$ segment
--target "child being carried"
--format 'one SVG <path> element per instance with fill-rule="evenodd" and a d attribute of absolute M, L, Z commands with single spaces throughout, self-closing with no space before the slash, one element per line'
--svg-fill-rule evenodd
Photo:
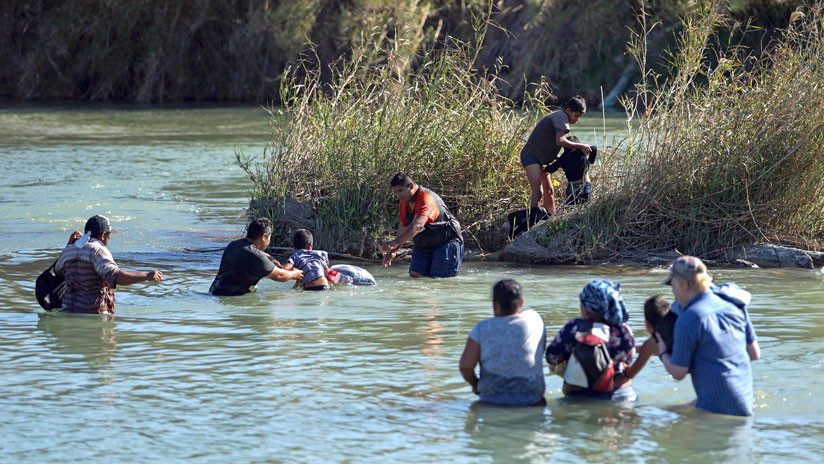
<path fill-rule="evenodd" d="M 284 269 L 288 270 L 297 269 L 303 271 L 303 278 L 300 283 L 304 290 L 313 291 L 318 291 L 329 290 L 330 286 L 326 276 L 329 270 L 329 263 L 327 251 L 313 250 L 313 233 L 307 229 L 299 229 L 294 233 L 293 240 L 293 246 L 297 251 L 290 256 Z"/>
<path fill-rule="evenodd" d="M 646 331 L 651 335 L 638 349 L 638 357 L 632 364 L 626 367 L 623 375 L 628 379 L 632 379 L 642 370 L 649 359 L 653 355 L 657 355 L 658 351 L 657 342 L 655 336 L 656 333 L 660 334 L 665 342 L 669 343 L 668 347 L 672 347 L 673 339 L 674 324 L 677 319 L 677 315 L 671 311 L 669 303 L 660 295 L 656 295 L 647 299 L 644 304 L 644 314 Z"/>

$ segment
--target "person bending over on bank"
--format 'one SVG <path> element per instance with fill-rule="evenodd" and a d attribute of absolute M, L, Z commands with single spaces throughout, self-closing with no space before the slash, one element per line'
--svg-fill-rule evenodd
<path fill-rule="evenodd" d="M 399 172 L 391 180 L 392 189 L 399 202 L 400 225 L 395 239 L 382 244 L 383 259 L 382 263 L 384 267 L 390 266 L 399 248 L 410 239 L 414 242 L 409 270 L 410 277 L 436 277 L 443 278 L 456 276 L 460 270 L 464 249 L 464 245 L 460 224 L 447 208 L 442 199 L 435 193 L 414 183 L 406 173 Z"/>
<path fill-rule="evenodd" d="M 326 278 L 329 268 L 328 252 L 317 250 L 313 250 L 313 233 L 307 229 L 299 229 L 294 233 L 293 240 L 293 246 L 297 251 L 289 257 L 287 264 L 284 267 L 285 270 L 300 269 L 303 273 L 303 277 L 300 282 L 304 290 L 313 291 L 321 291 L 330 289 L 329 283 Z"/>
<path fill-rule="evenodd" d="M 470 332 L 459 365 L 460 374 L 471 385 L 473 392 L 479 396 L 480 401 L 494 404 L 526 406 L 533 405 L 545 405 L 545 385 L 542 362 L 542 356 L 545 345 L 545 327 L 541 316 L 534 310 L 522 310 L 523 301 L 522 288 L 516 281 L 507 279 L 497 282 L 493 287 L 493 317 L 477 323 Z M 480 379 L 475 375 L 475 366 L 480 363 Z"/>
<path fill-rule="evenodd" d="M 163 274 L 157 270 L 146 272 L 134 272 L 120 269 L 113 259 L 112 255 L 107 247 L 112 231 L 109 219 L 99 214 L 87 219 L 84 229 L 85 235 L 81 235 L 79 231 L 74 231 L 70 236 L 67 246 L 61 253 L 55 266 L 55 273 L 65 278 L 66 290 L 62 299 L 63 311 L 81 313 L 114 314 L 115 296 L 114 291 L 117 285 L 130 285 L 140 282 L 160 282 Z"/>
<path fill-rule="evenodd" d="M 218 296 L 233 296 L 255 291 L 257 283 L 264 277 L 280 282 L 302 279 L 303 275 L 302 271 L 298 270 L 287 271 L 281 268 L 278 262 L 264 251 L 270 243 L 273 226 L 270 220 L 266 218 L 256 218 L 247 225 L 246 237 L 234 241 L 228 244 L 222 255 L 220 266 L 217 274 L 209 289 L 209 293 Z"/>
<path fill-rule="evenodd" d="M 543 167 L 555 161 L 561 148 L 568 148 L 572 150 L 581 150 L 584 154 L 589 155 L 591 151 L 590 146 L 577 142 L 570 141 L 566 136 L 570 129 L 569 125 L 577 123 L 586 111 L 586 102 L 582 97 L 576 95 L 567 102 L 563 110 L 556 111 L 541 119 L 533 130 L 521 152 L 520 159 L 525 170 L 531 189 L 530 207 L 537 207 L 543 195 L 543 207 L 551 214 L 555 214 L 554 191 L 549 173 L 544 171 Z"/>
<path fill-rule="evenodd" d="M 567 181 L 565 205 L 571 205 L 584 203 L 588 202 L 592 193 L 592 184 L 588 172 L 589 168 L 595 161 L 598 149 L 594 146 L 590 146 L 591 151 L 588 156 L 578 149 L 573 149 L 565 148 L 561 156 L 545 167 L 545 171 L 551 175 L 560 168 L 564 171 Z M 568 136 L 567 140 L 578 144 L 579 140 L 576 136 Z"/>
<path fill-rule="evenodd" d="M 668 347 L 662 337 L 658 337 L 659 356 L 668 373 L 677 380 L 682 380 L 689 373 L 697 396 L 696 407 L 715 413 L 742 416 L 753 415 L 753 394 L 751 362 L 760 359 L 760 349 L 754 329 L 745 307 L 740 307 L 712 291 L 711 286 L 712 279 L 704 263 L 696 257 L 682 256 L 675 260 L 663 285 L 669 285 L 681 309 L 675 325 L 673 347 Z"/>
<path fill-rule="evenodd" d="M 628 313 L 621 295 L 619 284 L 602 280 L 595 280 L 586 285 L 579 296 L 581 317 L 570 320 L 556 335 L 546 351 L 546 358 L 553 371 L 564 378 L 563 393 L 568 396 L 584 397 L 617 401 L 634 401 L 638 398 L 631 385 L 631 380 L 624 375 L 625 368 L 631 362 L 635 352 L 635 341 L 630 327 L 626 324 Z"/>

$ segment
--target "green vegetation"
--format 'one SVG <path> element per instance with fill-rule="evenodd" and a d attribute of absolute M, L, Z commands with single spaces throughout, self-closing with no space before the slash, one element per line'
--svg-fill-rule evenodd
<path fill-rule="evenodd" d="M 325 249 L 370 256 L 381 240 L 393 235 L 398 216 L 387 180 L 400 169 L 440 194 L 465 226 L 469 243 L 490 250 L 505 243 L 500 227 L 504 214 L 524 206 L 529 191 L 517 157 L 527 134 L 548 103 L 581 92 L 591 104 L 600 101 L 600 85 L 610 86 L 638 60 L 637 87 L 625 96 L 630 136 L 611 147 L 603 147 L 595 199 L 589 207 L 567 210 L 549 224 L 542 242 L 579 260 L 613 258 L 669 249 L 713 258 L 740 244 L 765 241 L 812 242 L 824 238 L 824 92 L 822 70 L 822 2 L 805 8 L 786 24 L 800 0 L 613 1 L 523 0 L 509 2 L 426 0 L 275 0 L 182 2 L 101 0 L 55 3 L 11 0 L 0 16 L 0 97 L 18 99 L 71 99 L 149 102 L 180 101 L 252 101 L 273 103 L 273 144 L 260 161 L 238 153 L 238 161 L 252 177 L 252 211 L 273 217 L 284 234 L 296 225 L 311 225 Z M 632 34 L 639 11 L 647 22 L 642 35 Z"/>
<path fill-rule="evenodd" d="M 657 251 L 677 250 L 707 257 L 719 257 L 732 247 L 753 242 L 812 240 L 824 233 L 824 155 L 824 88 L 811 83 L 822 82 L 822 5 L 794 14 L 792 23 L 762 52 L 756 53 L 732 39 L 747 37 L 722 11 L 719 1 L 701 4 L 685 18 L 668 59 L 670 69 L 665 77 L 647 65 L 648 33 L 634 36 L 631 51 L 644 70 L 633 100 L 626 99 L 629 135 L 602 155 L 594 202 L 587 207 L 568 208 L 550 221 L 539 241 L 569 262 L 622 258 Z M 501 83 L 495 74 L 474 71 L 488 23 L 478 22 L 476 42 L 471 45 L 452 39 L 437 51 L 416 54 L 417 45 L 377 33 L 369 37 L 351 58 L 334 67 L 326 79 L 318 59 L 306 61 L 288 71 L 280 92 L 286 107 L 273 111 L 273 144 L 260 162 L 238 153 L 238 160 L 253 180 L 252 212 L 269 215 L 286 232 L 297 224 L 292 198 L 300 201 L 314 216 L 307 225 L 314 228 L 322 248 L 366 256 L 373 254 L 381 241 L 393 235 L 397 221 L 396 202 L 387 183 L 393 173 L 402 170 L 442 195 L 466 228 L 469 244 L 495 250 L 506 242 L 500 228 L 506 213 L 525 206 L 528 189 L 517 156 L 537 117 L 546 112 L 547 86 L 523 98 L 535 111 L 520 112 L 498 92 Z"/>
<path fill-rule="evenodd" d="M 380 242 L 393 234 L 398 222 L 397 202 L 388 183 L 395 172 L 405 171 L 421 184 L 439 193 L 463 224 L 469 243 L 483 247 L 484 233 L 502 213 L 523 206 L 526 180 L 518 161 L 522 140 L 535 122 L 529 114 L 513 111 L 513 103 L 497 94 L 494 78 L 480 76 L 473 71 L 473 59 L 477 56 L 478 46 L 452 40 L 436 54 L 424 54 L 416 71 L 409 72 L 407 43 L 392 40 L 389 47 L 375 47 L 376 40 L 368 40 L 351 59 L 335 69 L 330 85 L 323 84 L 320 71 L 310 61 L 290 70 L 283 82 L 282 98 L 286 106 L 273 114 L 273 146 L 259 163 L 239 152 L 238 161 L 250 175 L 254 185 L 253 212 L 267 215 L 285 231 L 296 223 L 288 197 L 308 203 L 316 215 L 313 226 L 320 248 L 368 256 L 377 250 Z M 478 21 L 478 44 L 482 40 L 484 23 Z"/>
<path fill-rule="evenodd" d="M 735 27 L 723 14 L 718 2 L 708 2 L 686 18 L 674 51 L 671 55 L 672 77 L 661 83 L 657 74 L 647 70 L 637 89 L 638 100 L 624 102 L 635 122 L 622 148 L 623 159 L 597 182 L 598 199 L 588 208 L 570 214 L 563 236 L 553 232 L 542 239 L 547 246 L 575 250 L 579 260 L 633 256 L 658 250 L 675 250 L 700 256 L 720 258 L 732 247 L 755 242 L 802 242 L 809 246 L 824 233 L 824 91 L 824 8 L 821 3 L 793 13 L 788 29 L 757 58 L 745 47 L 718 43 L 719 31 L 730 38 L 729 29 Z M 633 52 L 643 62 L 645 42 L 643 34 L 634 41 Z"/>

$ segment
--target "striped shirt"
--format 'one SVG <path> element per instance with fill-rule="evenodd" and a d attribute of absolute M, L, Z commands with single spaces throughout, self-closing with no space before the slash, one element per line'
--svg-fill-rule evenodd
<path fill-rule="evenodd" d="M 66 289 L 62 302 L 64 311 L 87 313 L 102 313 L 107 312 L 114 313 L 115 299 L 114 290 L 119 269 L 107 247 L 97 239 L 91 238 L 81 249 L 69 244 L 62 252 L 55 267 L 55 273 L 65 277 Z"/>

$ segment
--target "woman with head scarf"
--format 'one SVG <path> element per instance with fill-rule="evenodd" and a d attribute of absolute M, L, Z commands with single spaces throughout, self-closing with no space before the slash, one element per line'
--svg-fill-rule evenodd
<path fill-rule="evenodd" d="M 619 283 L 602 280 L 595 280 L 586 285 L 580 294 L 580 317 L 572 319 L 559 331 L 546 351 L 546 358 L 553 372 L 564 377 L 563 393 L 568 396 L 579 396 L 620 401 L 635 401 L 637 397 L 628 378 L 622 375 L 635 354 L 635 341 L 630 327 L 626 324 L 628 313 L 621 295 Z"/>

